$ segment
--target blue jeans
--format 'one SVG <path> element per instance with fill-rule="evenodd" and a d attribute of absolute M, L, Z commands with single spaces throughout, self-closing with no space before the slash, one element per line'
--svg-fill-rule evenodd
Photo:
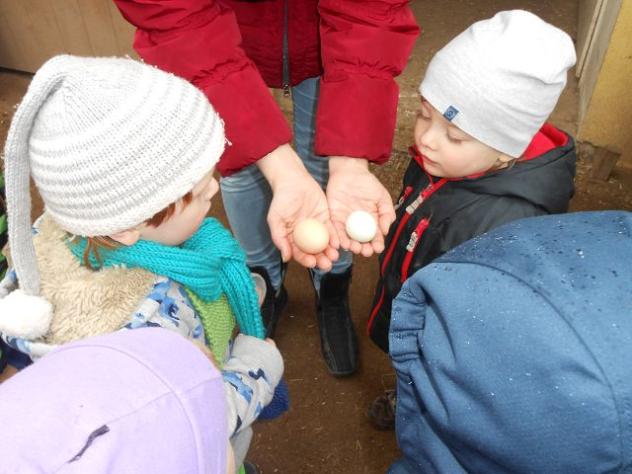
<path fill-rule="evenodd" d="M 239 242 L 246 252 L 249 266 L 261 266 L 267 270 L 273 286 L 277 289 L 282 285 L 282 274 L 280 253 L 273 243 L 266 219 L 272 196 L 270 187 L 257 166 L 254 164 L 220 181 L 223 202 L 231 228 Z M 295 149 L 310 174 L 325 189 L 329 175 L 327 158 L 315 155 L 314 150 L 315 120 L 319 88 L 319 78 L 310 78 L 292 88 Z M 332 273 L 343 273 L 352 265 L 352 253 L 341 250 L 339 259 L 333 265 Z M 319 291 L 320 281 L 324 272 L 317 270 L 313 272 L 314 287 Z"/>

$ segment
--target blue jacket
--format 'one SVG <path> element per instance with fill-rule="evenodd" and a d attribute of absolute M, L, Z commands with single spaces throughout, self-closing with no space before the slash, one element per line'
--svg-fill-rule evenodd
<path fill-rule="evenodd" d="M 521 219 L 466 242 L 416 273 L 406 282 L 394 303 L 390 336 L 390 354 L 398 374 L 397 438 L 404 457 L 391 465 L 391 473 L 569 473 L 632 472 L 632 213 L 614 211 L 581 213 Z"/>

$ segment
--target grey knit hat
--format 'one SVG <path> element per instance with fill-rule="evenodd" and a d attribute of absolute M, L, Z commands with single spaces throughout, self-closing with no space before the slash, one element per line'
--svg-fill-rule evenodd
<path fill-rule="evenodd" d="M 429 65 L 419 90 L 426 100 L 455 125 L 486 145 L 515 158 L 520 157 L 534 136 L 552 112 L 566 83 L 568 70 L 576 63 L 574 44 L 568 34 L 526 11 L 516 10 L 499 12 L 492 18 L 475 23 L 451 41 L 434 56 Z"/>
<path fill-rule="evenodd" d="M 185 80 L 134 60 L 123 58 L 88 58 L 63 55 L 52 58 L 37 71 L 13 119 L 5 147 L 5 171 L 10 249 L 20 288 L 0 300 L 0 331 L 10 335 L 34 338 L 46 332 L 52 312 L 49 302 L 39 298 L 40 280 L 31 233 L 29 178 L 32 177 L 44 201 L 46 211 L 62 229 L 79 236 L 105 236 L 131 228 L 143 222 L 190 191 L 216 164 L 224 150 L 225 139 L 222 122 L 202 92 Z M 3 316 L 16 312 L 22 315 L 14 326 L 8 328 Z"/>

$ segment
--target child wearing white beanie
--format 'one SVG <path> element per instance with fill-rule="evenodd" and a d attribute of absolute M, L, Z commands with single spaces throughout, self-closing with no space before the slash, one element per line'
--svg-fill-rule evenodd
<path fill-rule="evenodd" d="M 419 269 L 460 243 L 512 220 L 537 215 L 566 212 L 572 195 L 575 169 L 575 154 L 573 138 L 546 122 L 566 84 L 567 72 L 575 63 L 576 56 L 571 38 L 564 32 L 529 12 L 517 10 L 499 12 L 492 18 L 475 23 L 451 41 L 432 58 L 420 87 L 421 106 L 417 116 L 411 162 L 406 172 L 397 210 L 397 217 L 391 228 L 380 261 L 380 276 L 369 321 L 369 333 L 378 346 L 387 352 L 391 304 L 406 279 Z M 394 395 L 389 393 L 376 399 L 369 411 L 371 419 L 378 428 L 392 428 Z"/>
<path fill-rule="evenodd" d="M 59 344 L 121 329 L 160 326 L 176 331 L 194 342 L 209 345 L 218 365 L 230 360 L 242 369 L 230 373 L 251 389 L 252 397 L 237 391 L 234 380 L 228 385 L 231 435 L 247 432 L 262 408 L 270 402 L 284 367 L 276 346 L 265 340 L 254 282 L 246 265 L 246 257 L 233 237 L 217 220 L 205 217 L 219 186 L 212 174 L 225 146 L 223 123 L 204 95 L 186 80 L 131 59 L 58 56 L 45 63 L 34 77 L 12 121 L 5 148 L 5 178 L 9 233 L 10 270 L 0 284 L 0 335 L 9 346 L 37 360 Z M 45 212 L 31 229 L 30 177 L 44 200 Z M 231 350 L 228 345 L 236 322 L 241 332 Z M 235 353 L 247 354 L 248 365 L 232 358 Z M 262 370 L 264 377 L 248 375 Z"/>

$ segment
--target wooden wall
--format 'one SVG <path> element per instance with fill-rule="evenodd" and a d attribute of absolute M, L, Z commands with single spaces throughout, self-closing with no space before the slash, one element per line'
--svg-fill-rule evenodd
<path fill-rule="evenodd" d="M 621 156 L 618 164 L 632 168 L 632 137 L 629 126 L 632 122 L 632 96 L 629 83 L 632 77 L 632 0 L 605 0 L 596 21 L 592 39 L 586 55 L 586 60 L 580 76 L 579 85 L 579 115 L 578 140 L 587 142 Z"/>
<path fill-rule="evenodd" d="M 119 56 L 128 55 L 136 57 L 132 47 L 134 28 L 125 21 L 112 0 L 0 0 L 0 67 L 29 72 L 34 72 L 50 57 L 62 53 L 97 56 Z"/>

